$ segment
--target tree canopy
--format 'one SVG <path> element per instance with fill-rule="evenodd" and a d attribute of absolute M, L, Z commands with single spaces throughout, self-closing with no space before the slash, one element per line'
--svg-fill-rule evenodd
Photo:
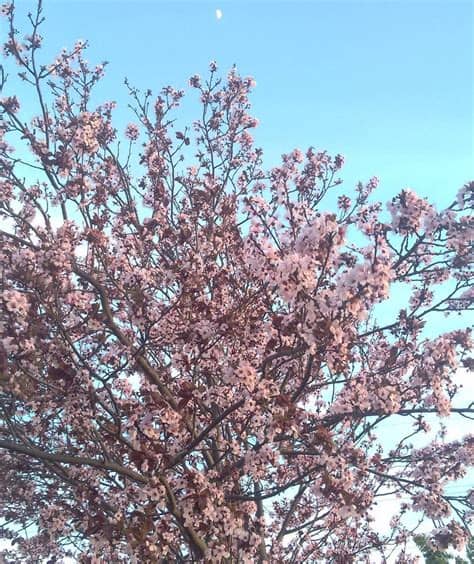
<path fill-rule="evenodd" d="M 474 459 L 473 435 L 447 442 L 441 433 L 418 448 L 412 438 L 426 435 L 433 417 L 473 417 L 473 406 L 463 405 L 455 373 L 472 368 L 470 328 L 441 331 L 444 316 L 472 310 L 473 182 L 461 188 L 444 210 L 405 188 L 384 207 L 372 195 L 379 183 L 375 177 L 345 193 L 340 175 L 344 159 L 313 148 L 288 152 L 277 167 L 265 169 L 263 151 L 256 147 L 251 133 L 258 123 L 248 111 L 253 79 L 240 76 L 234 67 L 223 79 L 213 62 L 205 79 L 195 75 L 188 82 L 199 98 L 198 120 L 182 128 L 175 119 L 184 92 L 167 86 L 157 95 L 128 86 L 134 118 L 122 136 L 113 124 L 114 103 L 93 104 L 92 91 L 104 74 L 104 65 L 92 66 L 84 59 L 85 43 L 80 42 L 50 63 L 41 60 L 41 2 L 23 39 L 16 33 L 13 4 L 1 7 L 10 27 L 4 50 L 12 65 L 1 73 L 0 131 L 0 537 L 15 543 L 3 552 L 6 562 L 56 562 L 69 553 L 80 562 L 360 562 L 399 547 L 398 562 L 412 562 L 406 543 L 413 533 L 402 517 L 410 512 L 432 521 L 431 546 L 460 548 L 467 541 L 474 491 L 450 494 L 448 484 L 465 476 Z M 389 534 L 380 531 L 373 510 L 393 493 L 402 497 Z M 386 429 L 398 421 L 410 421 L 410 430 L 387 447 Z M 397 292 L 391 320 L 381 323 L 377 308 Z M 9 90 L 9 71 L 22 79 L 25 102 Z"/>

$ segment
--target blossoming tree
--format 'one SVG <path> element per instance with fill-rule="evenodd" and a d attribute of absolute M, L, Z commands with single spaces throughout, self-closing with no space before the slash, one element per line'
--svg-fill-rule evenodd
<path fill-rule="evenodd" d="M 135 123 L 128 126 L 121 141 L 112 123 L 113 103 L 92 106 L 91 90 L 103 75 L 103 66 L 90 67 L 83 57 L 84 43 L 62 52 L 51 65 L 40 63 L 42 4 L 30 17 L 31 33 L 20 41 L 15 30 L 13 5 L 1 7 L 9 29 L 4 51 L 18 66 L 28 103 L 22 104 L 10 90 L 6 70 L 1 73 L 0 142 L 0 537 L 14 544 L 3 552 L 7 562 L 56 562 L 68 553 L 81 562 L 356 562 L 387 554 L 397 544 L 400 562 L 412 561 L 404 546 L 411 535 L 402 518 L 409 511 L 435 523 L 429 540 L 437 547 L 460 547 L 467 538 L 473 491 L 451 496 L 445 486 L 464 475 L 474 459 L 473 436 L 446 443 L 440 436 L 415 449 L 409 437 L 426 434 L 430 417 L 470 417 L 472 406 L 459 407 L 456 371 L 469 368 L 470 331 L 461 328 L 438 335 L 438 324 L 445 314 L 472 308 L 471 253 L 473 182 L 463 187 L 448 209 L 440 210 L 407 189 L 389 202 L 388 213 L 370 197 L 378 180 L 358 185 L 351 198 L 340 191 L 343 158 L 312 149 L 284 154 L 281 165 L 264 171 L 262 151 L 254 146 L 248 96 L 253 84 L 233 69 L 223 81 L 212 62 L 207 80 L 194 75 L 189 84 L 200 95 L 200 120 L 179 130 L 173 116 L 184 93 L 168 87 L 157 96 L 129 87 Z M 378 501 L 391 493 L 403 495 L 389 535 L 382 534 L 372 516 Z M 411 421 L 411 430 L 388 448 L 380 428 L 387 421 Z M 388 299 L 395 286 L 406 301 L 391 308 L 392 321 L 381 323 L 375 306 Z M 325 196 L 339 194 L 332 210 Z"/>

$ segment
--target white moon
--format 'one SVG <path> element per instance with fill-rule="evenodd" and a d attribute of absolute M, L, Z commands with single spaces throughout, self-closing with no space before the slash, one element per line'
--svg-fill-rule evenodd
<path fill-rule="evenodd" d="M 223 14 L 221 9 L 216 9 L 215 14 L 217 19 L 220 20 L 222 18 Z"/>

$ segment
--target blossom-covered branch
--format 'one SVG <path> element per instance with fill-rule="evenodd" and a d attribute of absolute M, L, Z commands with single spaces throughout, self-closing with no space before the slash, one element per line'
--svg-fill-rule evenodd
<path fill-rule="evenodd" d="M 9 33 L 3 50 L 37 104 L 23 103 L 10 89 L 11 75 L 0 73 L 0 460 L 2 472 L 0 536 L 15 543 L 3 552 L 6 562 L 53 560 L 70 554 L 80 562 L 356 562 L 400 548 L 400 562 L 412 562 L 406 544 L 413 532 L 403 518 L 408 512 L 435 523 L 429 542 L 439 547 L 464 545 L 472 517 L 473 491 L 450 492 L 450 484 L 464 477 L 474 461 L 473 436 L 445 441 L 442 428 L 429 436 L 430 427 L 449 418 L 473 418 L 474 408 L 460 392 L 457 374 L 472 369 L 471 333 L 460 318 L 443 332 L 442 319 L 472 310 L 473 183 L 469 181 L 443 210 L 405 188 L 385 208 L 372 197 L 379 179 L 373 178 L 345 194 L 340 176 L 344 157 L 312 148 L 283 155 L 280 165 L 268 170 L 251 134 L 258 122 L 249 114 L 253 78 L 241 77 L 233 67 L 224 79 L 212 61 L 207 77 L 193 76 L 188 83 L 199 99 L 198 120 L 181 128 L 175 116 L 185 92 L 167 86 L 157 95 L 128 85 L 133 119 L 121 136 L 113 124 L 114 102 L 94 106 L 91 93 L 104 74 L 105 63 L 92 68 L 84 57 L 85 41 L 62 53 L 51 63 L 41 63 L 42 2 L 30 18 L 31 34 L 19 40 L 12 3 L 2 7 Z M 372 511 L 389 495 L 401 498 L 390 535 L 378 530 Z M 396 293 L 400 298 L 381 319 L 379 306 Z"/>

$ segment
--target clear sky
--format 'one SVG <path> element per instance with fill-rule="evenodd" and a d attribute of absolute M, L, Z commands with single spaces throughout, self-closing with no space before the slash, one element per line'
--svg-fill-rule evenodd
<path fill-rule="evenodd" d="M 119 117 L 125 121 L 126 97 L 122 79 L 127 75 L 134 85 L 155 91 L 168 84 L 181 88 L 186 87 L 188 77 L 195 73 L 205 75 L 209 61 L 215 59 L 224 73 L 234 62 L 241 73 L 253 75 L 258 83 L 252 98 L 253 113 L 261 122 L 255 136 L 258 145 L 264 148 L 268 164 L 275 165 L 280 154 L 296 147 L 304 148 L 310 145 L 346 155 L 345 179 L 350 186 L 375 174 L 381 178 L 380 197 L 387 199 L 406 186 L 443 204 L 449 204 L 457 188 L 472 178 L 473 120 L 473 85 L 472 2 L 451 0 L 437 1 L 286 1 L 178 1 L 44 0 L 46 22 L 43 28 L 48 51 L 51 55 L 80 38 L 90 40 L 90 62 L 111 61 L 99 94 L 101 99 L 114 99 L 120 102 Z M 19 0 L 19 13 L 34 5 L 34 0 Z M 216 18 L 216 9 L 222 10 L 222 19 Z M 190 112 L 190 120 L 199 116 Z"/>

